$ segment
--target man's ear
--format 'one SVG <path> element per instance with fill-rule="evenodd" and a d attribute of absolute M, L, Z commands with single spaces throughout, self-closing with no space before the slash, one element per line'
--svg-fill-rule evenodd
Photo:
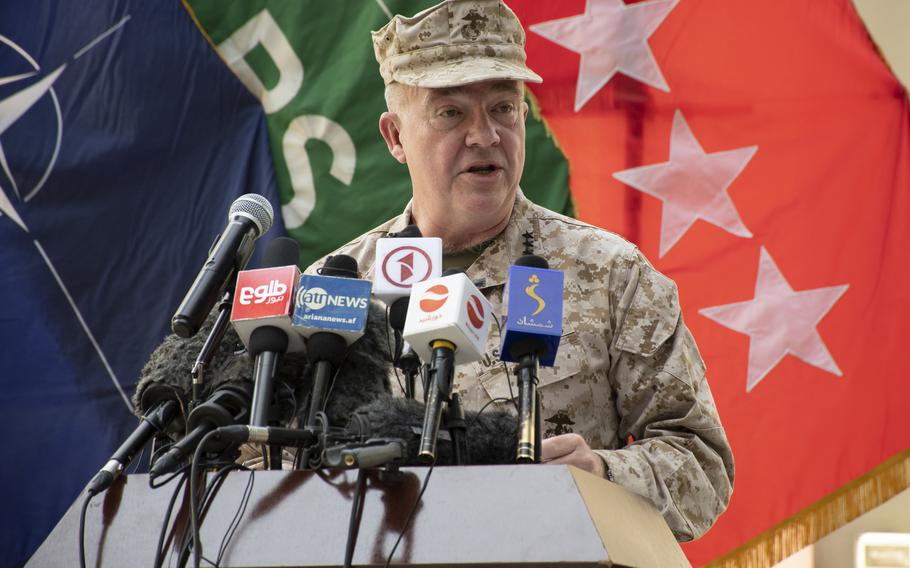
<path fill-rule="evenodd" d="M 389 112 L 385 112 L 380 116 L 379 123 L 380 132 L 387 145 L 390 154 L 398 161 L 404 165 L 406 162 L 406 157 L 401 138 L 400 118 L 397 113 Z"/>
<path fill-rule="evenodd" d="M 527 116 L 529 111 L 529 107 L 528 103 L 524 100 L 522 102 L 522 121 L 526 121 Z"/>

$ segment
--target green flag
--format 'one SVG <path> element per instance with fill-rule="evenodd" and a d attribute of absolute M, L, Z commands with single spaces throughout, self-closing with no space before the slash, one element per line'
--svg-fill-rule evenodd
<path fill-rule="evenodd" d="M 300 242 L 302 267 L 401 212 L 412 195 L 407 169 L 390 156 L 378 130 L 378 117 L 385 111 L 384 88 L 373 53 L 370 32 L 381 28 L 391 18 L 386 5 L 398 13 L 412 15 L 434 3 L 414 0 L 392 2 L 357 0 L 326 2 L 322 0 L 255 1 L 189 0 L 185 2 L 197 23 L 235 74 L 261 101 L 265 109 L 276 178 L 283 204 L 281 213 L 288 233 Z M 568 180 L 568 163 L 534 110 L 527 124 L 527 155 L 521 186 L 526 195 L 538 204 L 571 215 Z"/>

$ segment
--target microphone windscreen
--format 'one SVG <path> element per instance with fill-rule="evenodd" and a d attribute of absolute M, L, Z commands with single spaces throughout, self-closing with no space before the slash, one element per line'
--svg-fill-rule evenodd
<path fill-rule="evenodd" d="M 348 433 L 366 438 L 397 438 L 403 440 L 407 448 L 403 464 L 413 466 L 426 465 L 417 458 L 420 441 L 420 429 L 424 420 L 425 405 L 415 400 L 388 396 L 383 396 L 357 409 L 355 416 L 348 424 Z M 467 447 L 471 465 L 515 464 L 518 434 L 518 427 L 515 415 L 505 411 L 488 409 L 482 413 L 470 412 L 465 413 Z M 437 444 L 436 465 L 453 465 L 455 461 L 451 441 L 440 438 Z"/>
<path fill-rule="evenodd" d="M 277 327 L 267 325 L 254 329 L 250 337 L 249 348 L 250 355 L 254 357 L 264 352 L 286 353 L 289 341 L 287 333 L 283 330 Z"/>
<path fill-rule="evenodd" d="M 287 266 L 296 266 L 299 262 L 299 245 L 297 241 L 288 237 L 279 237 L 269 242 L 263 255 L 262 268 L 269 268 Z"/>
<path fill-rule="evenodd" d="M 349 346 L 337 368 L 334 379 L 329 392 L 325 410 L 331 424 L 340 426 L 346 424 L 355 409 L 383 395 L 389 395 L 391 391 L 389 377 L 392 372 L 391 356 L 389 352 L 389 333 L 386 321 L 384 308 L 378 302 L 370 302 L 369 310 L 364 335 Z M 312 383 L 316 365 L 308 365 L 304 373 L 303 390 L 298 391 L 298 400 L 302 401 Z M 300 405 L 301 414 L 297 416 L 300 423 L 305 423 L 307 409 L 306 405 Z"/>
<path fill-rule="evenodd" d="M 318 273 L 323 276 L 330 276 L 350 278 L 358 278 L 358 265 L 356 259 L 348 255 L 340 254 L 329 256 L 321 269 L 318 270 Z"/>
<path fill-rule="evenodd" d="M 392 328 L 399 331 L 403 330 L 406 320 L 409 303 L 409 296 L 405 296 L 397 299 L 389 306 L 389 316 L 390 324 Z"/>
<path fill-rule="evenodd" d="M 420 238 L 423 236 L 417 225 L 413 224 L 410 224 L 400 231 L 396 233 L 389 233 L 387 236 L 390 238 Z"/>
<path fill-rule="evenodd" d="M 528 267 L 532 268 L 549 269 L 549 265 L 546 259 L 536 255 L 525 255 L 520 257 L 515 261 L 515 265 Z"/>
<path fill-rule="evenodd" d="M 141 416 L 143 412 L 149 410 L 141 401 L 154 398 L 146 392 L 156 395 L 164 388 L 178 396 L 184 412 L 192 395 L 192 368 L 218 315 L 217 309 L 211 312 L 201 327 L 200 333 L 188 338 L 182 338 L 174 334 L 168 335 L 154 351 L 140 373 L 140 379 L 132 398 L 137 414 Z M 204 384 L 201 397 L 204 401 L 223 386 L 252 384 L 253 363 L 239 337 L 232 327 L 228 327 L 203 375 Z M 293 399 L 292 393 L 302 388 L 306 358 L 304 353 L 289 353 L 281 358 L 275 374 L 279 384 L 288 385 L 282 389 L 288 393 L 287 398 Z M 296 406 L 292 399 L 281 407 L 282 420 L 287 421 L 294 415 Z"/>

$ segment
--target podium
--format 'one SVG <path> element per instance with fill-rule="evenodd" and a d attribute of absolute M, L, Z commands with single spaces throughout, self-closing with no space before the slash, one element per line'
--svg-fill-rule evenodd
<path fill-rule="evenodd" d="M 617 485 L 570 466 L 512 465 L 494 466 L 437 467 L 390 564 L 420 566 L 603 566 L 668 568 L 690 566 L 663 519 L 649 502 Z M 341 566 L 343 561 L 358 471 L 327 472 L 295 471 L 234 471 L 226 476 L 204 517 L 200 530 L 204 556 L 213 559 L 238 509 L 251 475 L 253 484 L 247 508 L 222 558 L 221 567 L 304 567 Z M 157 541 L 175 482 L 157 490 L 149 488 L 147 475 L 122 476 L 108 491 L 92 499 L 86 518 L 85 543 L 87 567 L 153 566 Z M 402 468 L 397 476 L 382 476 L 378 470 L 368 470 L 360 527 L 353 559 L 354 566 L 383 566 L 410 513 L 428 470 L 424 468 Z M 79 515 L 84 495 L 73 504 L 28 563 L 28 567 L 78 566 Z M 165 543 L 167 555 L 164 565 L 176 565 L 180 537 L 188 522 L 186 492 L 178 502 Z"/>

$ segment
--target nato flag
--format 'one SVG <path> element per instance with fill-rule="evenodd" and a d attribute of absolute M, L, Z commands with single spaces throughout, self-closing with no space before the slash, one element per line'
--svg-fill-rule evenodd
<path fill-rule="evenodd" d="M 262 108 L 220 59 L 179 2 L 146 2 L 138 0 L 95 0 L 91 3 L 35 0 L 0 3 L 0 330 L 0 428 L 5 456 L 0 494 L 0 566 L 18 566 L 30 556 L 93 475 L 136 424 L 129 399 L 142 365 L 168 331 L 168 320 L 199 269 L 214 238 L 225 225 L 229 206 L 241 193 L 260 192 L 279 210 Z M 267 237 L 283 233 L 279 219 Z"/>

